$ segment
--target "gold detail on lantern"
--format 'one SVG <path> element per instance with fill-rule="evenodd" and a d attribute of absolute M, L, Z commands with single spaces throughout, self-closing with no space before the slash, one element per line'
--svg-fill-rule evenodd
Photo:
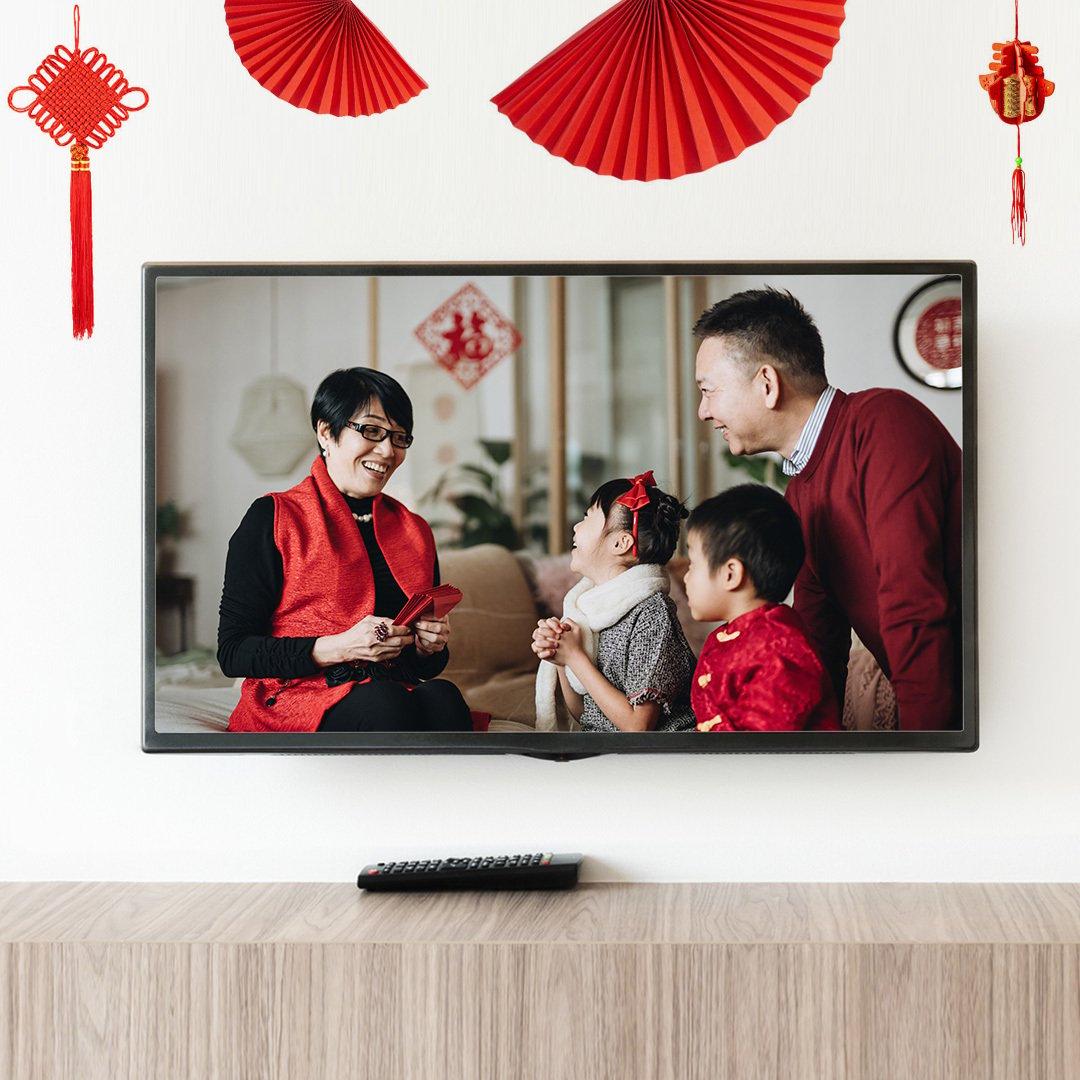
<path fill-rule="evenodd" d="M 90 165 L 88 153 L 88 148 L 82 144 L 76 143 L 71 146 L 70 154 L 71 162 L 71 172 L 90 172 Z"/>
<path fill-rule="evenodd" d="M 1017 75 L 1009 75 L 1004 82 L 1003 105 L 1003 114 L 1006 119 L 1017 119 L 1020 115 L 1021 90 L 1020 79 Z M 1026 94 L 1024 105 L 1024 116 L 1028 118 L 1036 117 L 1035 86 L 1035 79 L 1031 76 L 1024 76 L 1024 87 Z"/>
<path fill-rule="evenodd" d="M 1018 117 L 1020 112 L 1020 82 L 1017 76 L 1013 75 L 1007 77 L 1005 81 L 1003 100 L 1004 117 L 1012 119 Z"/>

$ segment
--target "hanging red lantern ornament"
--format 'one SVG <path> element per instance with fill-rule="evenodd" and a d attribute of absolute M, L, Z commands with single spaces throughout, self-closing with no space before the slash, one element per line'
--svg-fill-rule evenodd
<path fill-rule="evenodd" d="M 255 80 L 276 96 L 294 106 L 317 113 L 351 117 L 372 115 L 394 108 L 419 94 L 428 86 L 373 23 L 349 0 L 225 0 L 225 14 L 230 35 L 241 62 Z"/>
<path fill-rule="evenodd" d="M 1021 153 L 1021 125 L 1041 116 L 1046 99 L 1054 92 L 1055 84 L 1044 78 L 1044 70 L 1038 63 L 1038 47 L 1019 39 L 1018 0 L 1014 0 L 1014 39 L 993 45 L 994 52 L 989 73 L 979 77 L 980 86 L 989 94 L 991 105 L 1001 120 L 1016 127 L 1016 149 L 1015 166 L 1012 178 L 1012 200 L 1011 221 L 1013 243 L 1018 237 L 1022 245 L 1026 243 L 1027 214 L 1026 207 L 1026 184 Z"/>
<path fill-rule="evenodd" d="M 58 45 L 28 78 L 28 84 L 11 90 L 7 102 L 14 111 L 27 114 L 58 146 L 69 148 L 71 165 L 70 200 L 72 303 L 73 334 L 77 339 L 91 336 L 94 325 L 92 206 L 89 149 L 100 149 L 132 113 L 142 110 L 149 103 L 146 90 L 130 86 L 123 72 L 96 48 L 80 49 L 80 7 L 74 6 L 74 50 Z M 31 95 L 26 104 L 19 104 L 16 99 L 18 94 Z"/>
<path fill-rule="evenodd" d="M 514 125 L 554 155 L 599 174 L 641 181 L 669 179 L 711 168 L 767 137 L 809 94 L 830 61 L 844 20 L 844 0 L 620 0 L 523 74 L 491 100 Z"/>

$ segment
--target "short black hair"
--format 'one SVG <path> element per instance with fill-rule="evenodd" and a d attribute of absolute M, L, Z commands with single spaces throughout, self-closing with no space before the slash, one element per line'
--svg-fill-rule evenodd
<path fill-rule="evenodd" d="M 347 422 L 359 411 L 367 408 L 373 399 L 381 403 L 388 420 L 401 426 L 409 435 L 413 431 L 413 410 L 411 400 L 399 382 L 385 373 L 367 368 L 355 367 L 335 371 L 324 378 L 315 393 L 310 412 L 312 428 L 317 431 L 320 419 L 328 424 L 333 440 L 337 441 Z"/>
<path fill-rule="evenodd" d="M 745 346 L 755 360 L 764 355 L 773 360 L 780 372 L 793 380 L 797 386 L 808 390 L 821 389 L 827 384 L 822 337 L 813 319 L 800 302 L 789 292 L 765 287 L 736 293 L 708 308 L 697 320 L 692 332 L 700 340 L 716 337 L 730 337 Z"/>
<path fill-rule="evenodd" d="M 688 533 L 697 535 L 710 572 L 715 573 L 728 558 L 736 558 L 741 561 L 759 597 L 779 604 L 786 598 L 804 561 L 805 549 L 800 522 L 795 512 L 780 493 L 762 484 L 744 484 L 735 486 L 703 502 L 692 511 L 688 524 Z"/>
<path fill-rule="evenodd" d="M 639 564 L 666 565 L 674 555 L 678 543 L 682 521 L 690 514 L 681 501 L 655 486 L 647 486 L 646 491 L 649 496 L 649 504 L 638 510 L 637 558 Z M 604 515 L 608 531 L 619 529 L 632 531 L 633 511 L 615 501 L 631 489 L 631 479 L 614 479 L 602 484 L 591 496 L 587 507 L 597 506 Z"/>

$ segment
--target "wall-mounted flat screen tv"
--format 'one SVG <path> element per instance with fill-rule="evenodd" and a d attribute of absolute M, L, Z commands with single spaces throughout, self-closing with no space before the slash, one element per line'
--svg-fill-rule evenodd
<path fill-rule="evenodd" d="M 977 748 L 976 574 L 976 269 L 971 262 L 148 265 L 144 267 L 145 537 L 145 747 L 146 751 L 519 753 L 560 759 L 615 752 L 970 750 Z"/>

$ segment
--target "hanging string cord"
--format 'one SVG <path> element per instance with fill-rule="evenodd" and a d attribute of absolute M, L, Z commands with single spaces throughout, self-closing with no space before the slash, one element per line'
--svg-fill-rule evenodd
<path fill-rule="evenodd" d="M 79 6 L 75 4 L 73 13 L 74 27 L 74 51 L 77 56 L 80 50 L 79 46 L 80 38 L 80 13 Z"/>
<path fill-rule="evenodd" d="M 1029 93 L 1024 67 L 1024 55 L 1019 40 L 1018 17 L 1018 0 L 1014 0 L 1015 21 L 1014 28 L 1015 37 L 1013 45 L 1015 57 L 1019 96 L 1019 114 L 1016 125 L 1017 143 L 1015 165 L 1012 182 L 1011 218 L 1013 241 L 1019 238 L 1022 245 L 1026 243 L 1026 179 L 1022 168 L 1023 162 L 1021 151 L 1021 128 L 1026 119 Z"/>

